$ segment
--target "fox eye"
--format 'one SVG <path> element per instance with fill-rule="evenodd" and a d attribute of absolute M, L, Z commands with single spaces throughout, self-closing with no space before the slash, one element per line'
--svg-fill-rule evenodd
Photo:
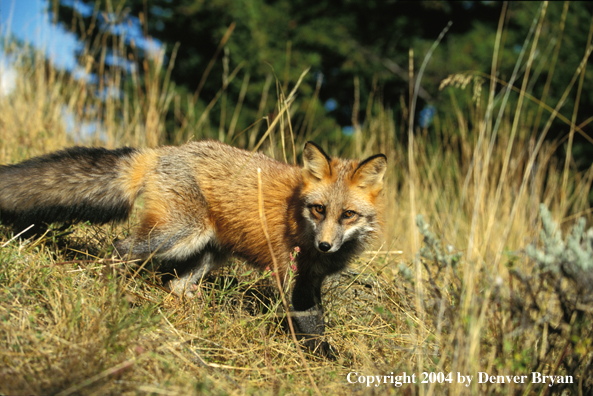
<path fill-rule="evenodd" d="M 320 214 L 324 214 L 325 212 L 325 206 L 323 205 L 314 205 L 313 208 L 315 211 L 316 212 Z"/>
<path fill-rule="evenodd" d="M 349 219 L 355 216 L 356 213 L 355 212 L 351 210 L 346 210 L 348 211 L 343 212 L 342 217 L 345 219 Z"/>

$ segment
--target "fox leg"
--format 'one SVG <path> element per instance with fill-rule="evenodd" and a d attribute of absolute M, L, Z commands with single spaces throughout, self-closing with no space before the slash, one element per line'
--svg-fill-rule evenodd
<path fill-rule="evenodd" d="M 169 289 L 179 296 L 183 295 L 192 296 L 191 286 L 210 271 L 223 265 L 228 261 L 229 256 L 219 248 L 212 228 L 202 224 L 191 227 L 167 227 L 163 222 L 152 226 L 149 232 L 146 224 L 141 224 L 133 236 L 115 243 L 116 250 L 121 256 L 135 258 L 146 259 L 153 255 L 161 260 L 161 267 L 173 275 L 167 282 Z"/>
<path fill-rule="evenodd" d="M 298 274 L 292 294 L 292 299 L 293 315 L 291 316 L 297 337 L 305 340 L 305 344 L 310 351 L 315 351 L 328 358 L 334 358 L 334 352 L 328 343 L 319 339 L 325 333 L 325 327 L 323 315 L 323 309 L 321 305 L 321 286 L 325 276 L 315 276 L 304 274 Z"/>
<path fill-rule="evenodd" d="M 153 255 L 161 259 L 161 267 L 171 274 L 166 281 L 167 285 L 172 292 L 178 296 L 185 295 L 192 298 L 191 286 L 211 271 L 224 265 L 228 260 L 230 255 L 218 248 L 215 237 L 211 231 L 203 229 L 191 233 L 185 232 L 170 233 L 158 228 L 153 228 L 149 235 L 136 234 L 124 240 L 115 243 L 116 249 L 120 255 L 125 256 L 146 259 Z"/>
<path fill-rule="evenodd" d="M 169 288 L 177 295 L 187 294 L 192 284 L 210 271 L 224 263 L 229 256 L 219 249 L 214 227 L 208 212 L 208 206 L 203 197 L 198 186 L 188 181 L 167 179 L 159 183 L 148 183 L 145 198 L 145 206 L 139 226 L 129 238 L 116 242 L 115 246 L 118 253 L 123 256 L 144 259 L 154 256 L 161 260 L 161 265 L 177 276 L 168 282 Z"/>
<path fill-rule="evenodd" d="M 149 230 L 142 224 L 133 235 L 123 240 L 117 241 L 114 244 L 118 254 L 123 257 L 145 259 L 154 256 L 160 258 L 165 261 L 184 263 L 192 258 L 198 253 L 205 249 L 208 244 L 215 243 L 215 237 L 213 231 L 209 229 L 200 228 L 196 229 L 172 229 L 159 224 L 154 226 Z"/>
<path fill-rule="evenodd" d="M 230 255 L 214 247 L 207 247 L 205 250 L 182 262 L 169 261 L 163 264 L 173 269 L 176 275 L 168 281 L 168 287 L 173 293 L 179 296 L 184 295 L 188 297 L 193 297 L 192 286 L 196 283 L 211 271 L 222 266 L 227 263 Z"/>

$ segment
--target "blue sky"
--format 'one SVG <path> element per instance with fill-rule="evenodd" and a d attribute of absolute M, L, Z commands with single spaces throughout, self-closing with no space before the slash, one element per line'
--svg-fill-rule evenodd
<path fill-rule="evenodd" d="M 29 42 L 37 48 L 42 49 L 57 67 L 72 70 L 76 67 L 76 60 L 74 56 L 74 51 L 78 45 L 74 34 L 67 32 L 63 27 L 52 25 L 46 12 L 49 2 L 45 0 L 0 0 L 0 36 L 4 38 L 8 33 L 25 42 Z"/>
<path fill-rule="evenodd" d="M 50 20 L 50 15 L 47 10 L 51 4 L 49 0 L 0 0 L 0 40 L 10 34 L 23 42 L 30 43 L 36 48 L 43 51 L 58 69 L 65 69 L 71 71 L 76 78 L 90 78 L 77 63 L 74 51 L 83 45 L 77 42 L 77 36 L 61 26 L 52 24 Z M 114 32 L 124 29 L 128 40 L 133 39 L 138 47 L 143 48 L 150 53 L 158 51 L 162 48 L 161 43 L 157 40 L 149 40 L 144 37 L 138 19 L 131 17 L 126 23 L 119 25 L 105 25 Z M 11 69 L 10 60 L 5 57 L 0 48 L 0 91 L 10 91 Z M 61 0 L 61 3 L 68 3 L 84 15 L 90 15 L 93 11 L 93 7 L 76 0 Z M 119 58 L 119 62 L 127 62 Z M 102 21 L 101 15 L 97 20 Z M 111 61 L 108 56 L 107 62 Z"/>

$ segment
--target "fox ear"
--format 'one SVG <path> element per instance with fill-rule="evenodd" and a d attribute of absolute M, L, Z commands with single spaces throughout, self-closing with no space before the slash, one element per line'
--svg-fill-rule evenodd
<path fill-rule="evenodd" d="M 385 155 L 381 154 L 377 154 L 368 158 L 360 163 L 354 172 L 352 178 L 353 181 L 358 187 L 373 190 L 378 193 L 383 188 L 383 178 L 387 168 L 387 160 Z"/>
<path fill-rule="evenodd" d="M 302 170 L 303 178 L 314 178 L 320 180 L 327 176 L 330 176 L 332 172 L 330 163 L 331 159 L 321 148 L 314 143 L 309 141 L 305 145 L 303 153 L 303 160 L 304 164 Z"/>

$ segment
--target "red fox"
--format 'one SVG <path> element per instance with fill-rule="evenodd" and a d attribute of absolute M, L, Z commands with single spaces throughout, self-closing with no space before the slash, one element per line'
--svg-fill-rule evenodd
<path fill-rule="evenodd" d="M 321 301 L 321 286 L 325 277 L 341 270 L 366 247 L 379 232 L 381 223 L 383 178 L 388 162 L 383 154 L 374 155 L 362 161 L 331 158 L 316 144 L 309 142 L 304 147 L 302 168 L 277 161 L 262 154 L 239 149 L 214 141 L 197 141 L 176 148 L 167 146 L 155 149 L 115 149 L 75 147 L 15 164 L 0 166 L 0 219 L 5 223 L 23 229 L 31 224 L 89 221 L 97 224 L 127 219 L 139 194 L 145 200 L 139 224 L 131 236 L 115 243 L 117 253 L 132 258 L 147 258 L 154 253 L 169 268 L 175 268 L 179 277 L 169 282 L 170 289 L 177 294 L 185 293 L 191 285 L 211 270 L 225 264 L 230 255 L 240 256 L 260 269 L 273 268 L 272 251 L 277 260 L 280 278 L 284 280 L 292 252 L 297 246 L 301 252 L 296 258 L 296 276 L 291 298 L 292 310 L 300 313 L 292 319 L 298 334 L 309 348 L 320 348 L 321 355 L 332 355 L 329 345 L 314 338 L 325 333 Z M 271 246 L 271 252 L 260 221 L 258 195 L 258 169 L 261 169 L 263 204 Z"/>

